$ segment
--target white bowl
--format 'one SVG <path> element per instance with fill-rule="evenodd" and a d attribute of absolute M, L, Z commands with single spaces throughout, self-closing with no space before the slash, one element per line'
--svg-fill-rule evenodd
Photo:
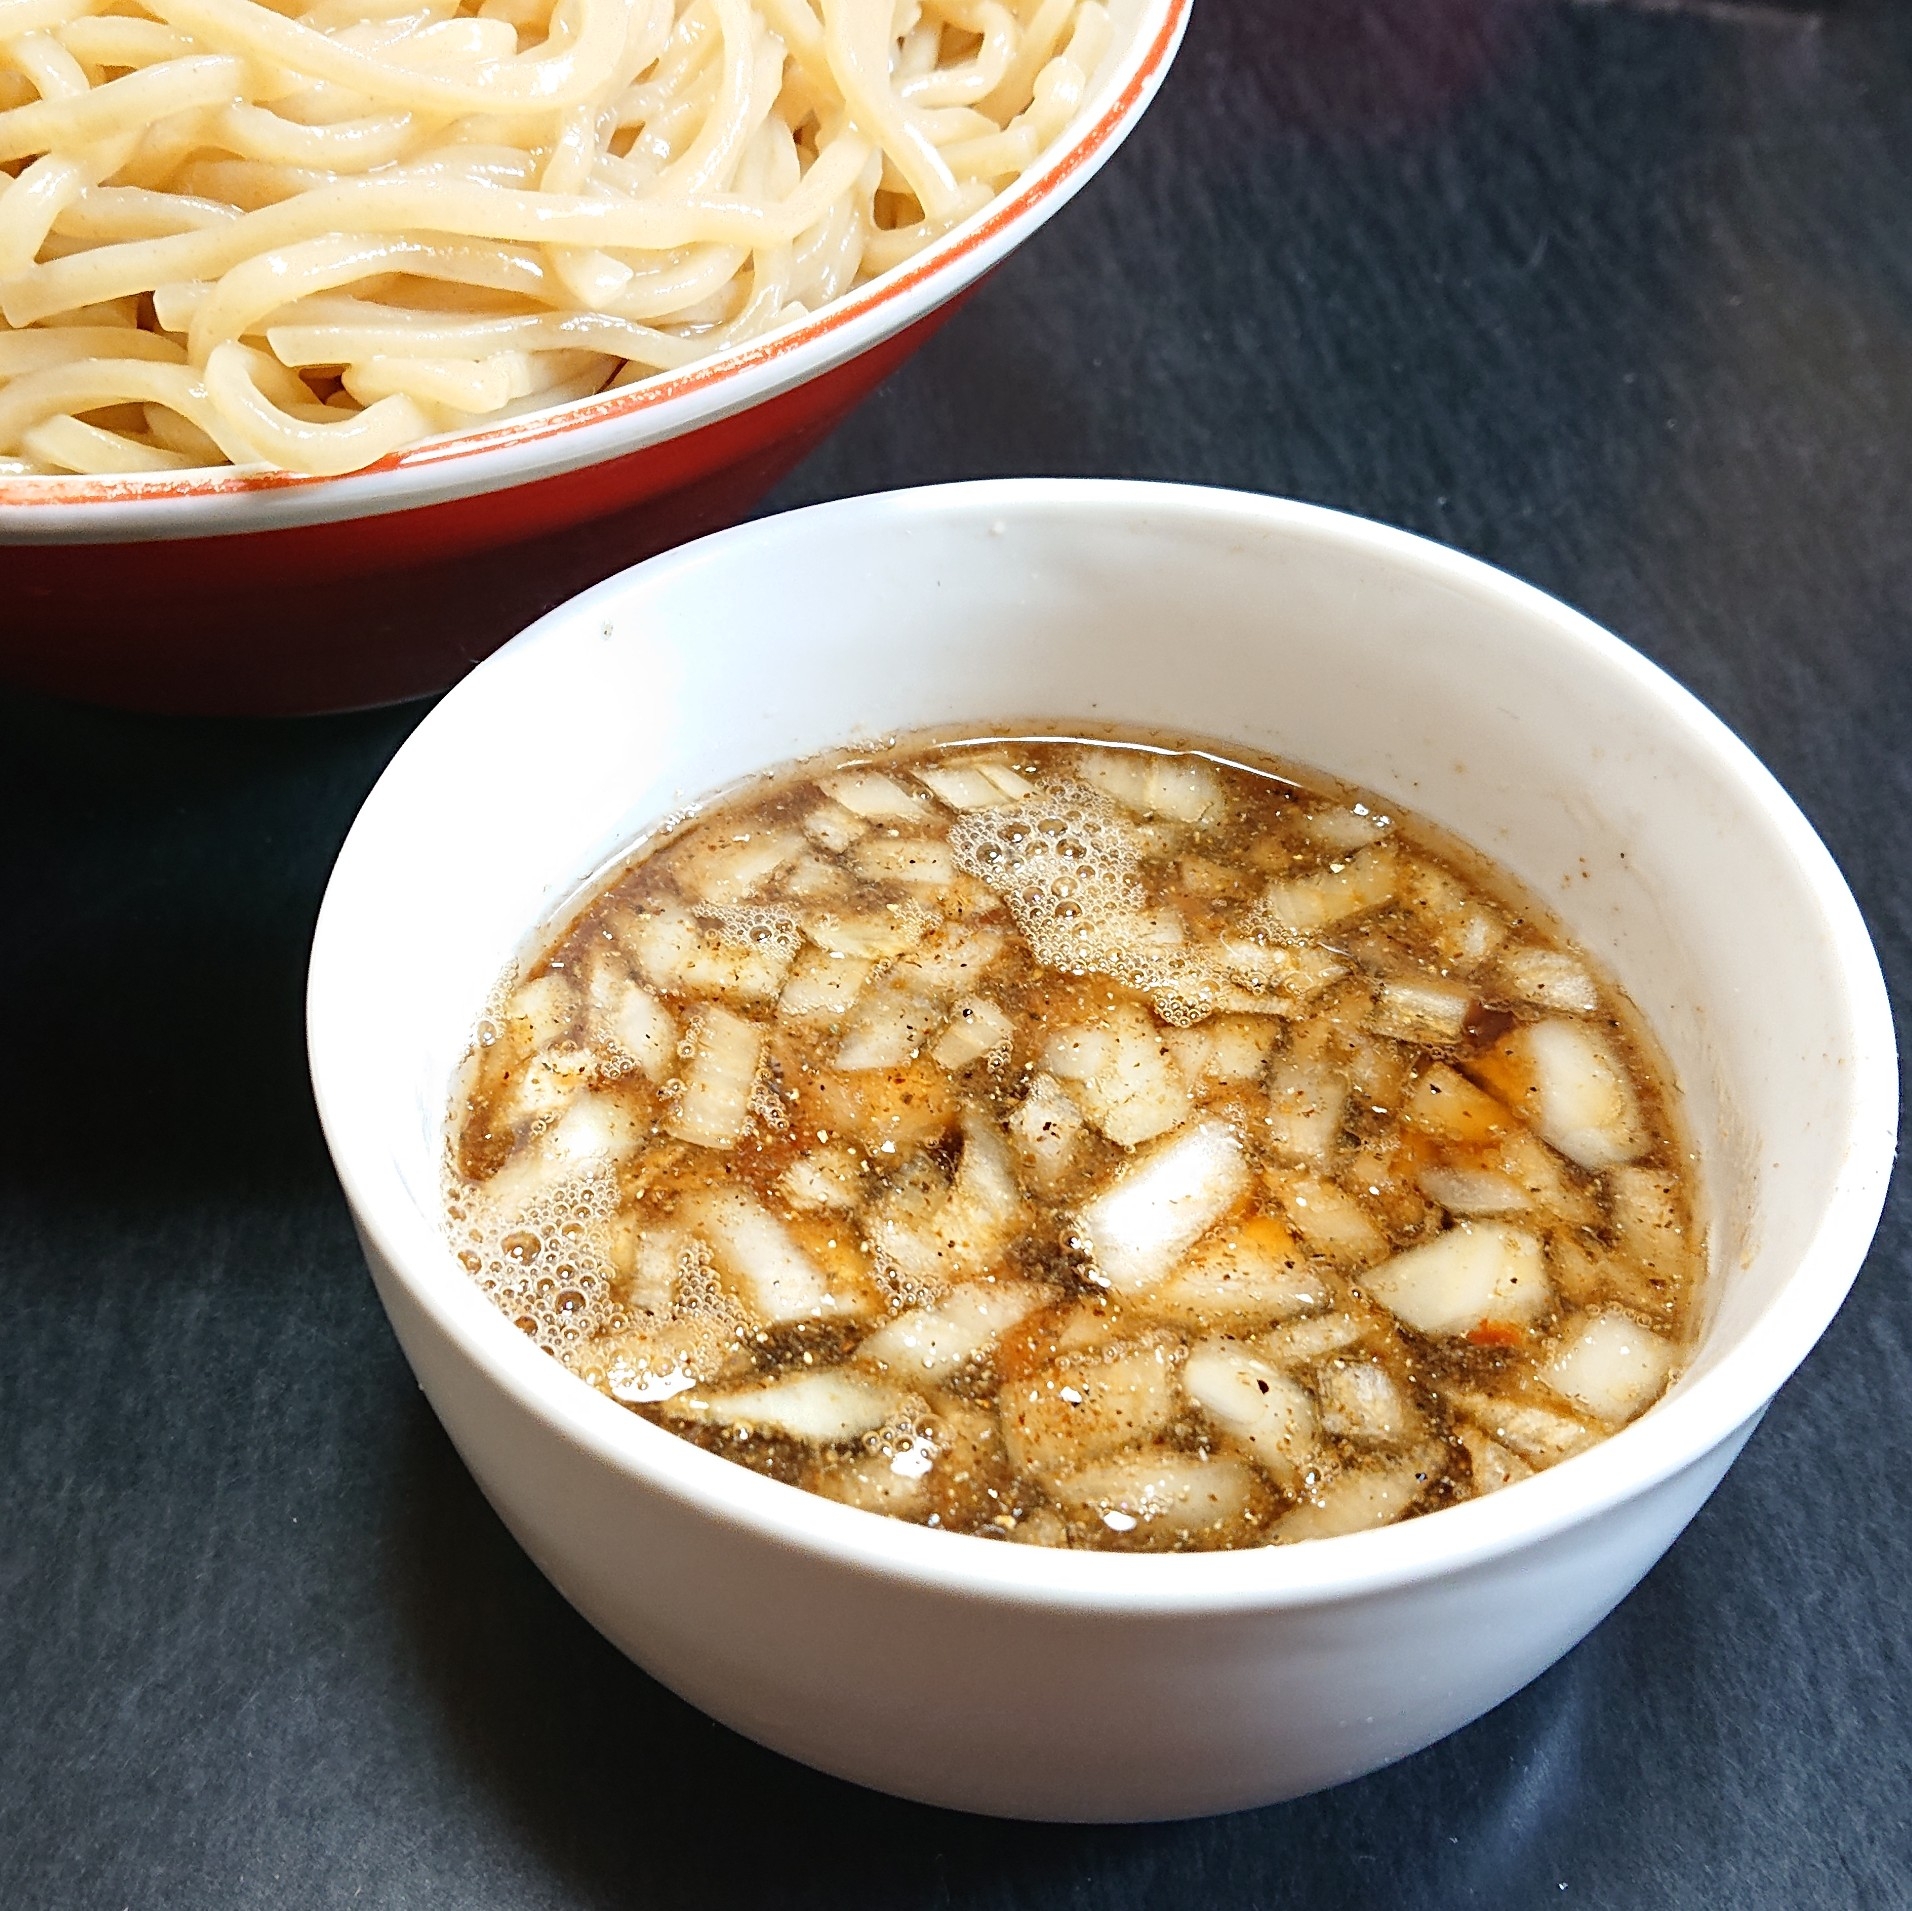
<path fill-rule="evenodd" d="M 318 922 L 308 1032 L 319 1111 L 381 1295 L 421 1385 L 494 1507 L 559 1590 L 612 1641 L 685 1698 L 766 1745 L 869 1786 L 947 1806 L 1025 1817 L 1122 1820 L 1188 1815 L 1274 1802 L 1401 1758 L 1487 1710 L 1559 1658 L 1629 1591 L 1693 1516 L 1846 1294 L 1877 1223 L 1893 1149 L 1897 1099 L 1892 1027 L 1882 977 L 1854 902 L 1810 825 L 1745 748 L 1679 686 L 1623 644 L 1541 593 L 1451 551 L 1336 513 L 1222 491 L 1088 481 L 1019 481 L 864 497 L 747 525 L 638 566 L 547 616 L 449 694 L 388 767 L 345 844 Z M 448 1085 L 485 995 L 530 937 L 620 845 L 665 813 L 750 771 L 849 740 L 935 723 L 1043 718 L 1146 722 L 1278 752 L 1368 785 L 1475 842 L 1535 887 L 1621 979 L 1673 1058 L 1702 1157 L 1714 1273 L 1703 1336 L 1686 1375 L 1648 1415 L 1591 1451 L 1497 1495 L 1377 1532 L 1272 1549 L 1168 1558 L 1074 1554 L 942 1534 L 820 1500 L 680 1442 L 571 1378 L 498 1314 L 453 1260 L 437 1206 Z"/>

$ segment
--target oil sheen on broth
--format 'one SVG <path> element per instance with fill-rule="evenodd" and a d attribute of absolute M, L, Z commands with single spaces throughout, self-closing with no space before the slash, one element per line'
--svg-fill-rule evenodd
<path fill-rule="evenodd" d="M 447 1211 L 462 1261 L 500 1307 L 575 1373 L 653 1422 L 732 1460 L 848 1504 L 946 1529 L 1058 1546 L 1185 1551 L 1293 1541 L 1382 1525 L 1500 1488 L 1585 1448 L 1644 1411 L 1675 1374 L 1693 1317 L 1701 1258 L 1672 1094 L 1632 1008 L 1536 902 L 1471 852 L 1396 809 L 1316 774 L 1182 746 L 1053 738 L 914 739 L 763 780 L 646 843 L 501 996 L 481 1027 L 454 1109 Z"/>

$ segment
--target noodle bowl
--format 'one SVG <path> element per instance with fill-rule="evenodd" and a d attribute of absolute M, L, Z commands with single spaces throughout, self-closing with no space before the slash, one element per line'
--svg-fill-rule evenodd
<path fill-rule="evenodd" d="M 0 296 L 0 475 L 143 473 L 260 461 L 308 476 L 353 472 L 420 438 L 472 428 L 670 370 L 799 318 L 947 233 L 1033 164 L 1075 115 L 1112 32 L 1099 0 L 634 0 L 319 0 L 282 12 L 249 0 L 0 0 Z"/>

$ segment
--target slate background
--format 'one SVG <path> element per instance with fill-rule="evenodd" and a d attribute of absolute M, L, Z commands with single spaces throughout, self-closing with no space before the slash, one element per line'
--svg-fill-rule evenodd
<path fill-rule="evenodd" d="M 422 707 L 290 724 L 145 720 L 0 695 L 0 868 L 12 915 L 0 949 L 0 1905 L 25 1906 L 824 1907 L 866 1911 L 1020 1911 L 1020 1907 L 1912 1906 L 1912 1305 L 1904 1187 L 1851 1301 L 1707 1510 L 1635 1596 L 1559 1668 L 1474 1727 L 1389 1772 L 1288 1807 L 1180 1826 L 1082 1830 L 994 1824 L 897 1804 L 810 1774 L 738 1740 L 651 1685 L 560 1604 L 490 1516 L 409 1381 L 363 1273 L 307 1098 L 299 1024 L 305 945 L 329 862 L 357 804 Z M 1154 475 L 1285 492 L 1409 526 L 1514 569 L 1628 636 L 1711 702 L 1763 754 L 1828 838 L 1865 906 L 1903 1010 L 1912 961 L 1906 613 L 1912 578 L 1912 20 L 1901 10 L 1668 0 L 1200 0 L 1188 46 L 1153 115 L 1105 176 L 780 491 L 777 505 L 928 479 L 1026 471 Z"/>

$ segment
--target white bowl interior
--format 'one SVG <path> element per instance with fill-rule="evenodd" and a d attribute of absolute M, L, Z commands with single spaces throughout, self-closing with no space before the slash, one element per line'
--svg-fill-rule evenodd
<path fill-rule="evenodd" d="M 444 1246 L 436 1211 L 447 1088 L 480 1008 L 504 969 L 609 857 L 663 815 L 755 770 L 857 739 L 933 724 L 1074 718 L 1175 728 L 1278 753 L 1368 786 L 1460 834 L 1534 887 L 1623 982 L 1671 1057 L 1701 1154 L 1715 1272 L 1704 1339 L 1674 1396 L 1608 1447 L 1634 1442 L 1696 1395 L 1680 1448 L 1695 1453 L 1758 1410 L 1828 1321 L 1856 1270 L 1882 1201 L 1897 1109 L 1891 1026 L 1877 964 L 1848 891 L 1802 816 L 1730 734 L 1656 668 L 1552 599 L 1453 553 L 1354 519 L 1274 501 L 1170 487 L 1029 480 L 858 499 L 755 524 L 655 560 L 564 606 L 474 674 L 422 725 L 370 800 L 341 861 L 315 955 L 312 1040 L 321 1104 L 348 1189 L 409 1274 L 466 1314 L 477 1297 Z"/>

